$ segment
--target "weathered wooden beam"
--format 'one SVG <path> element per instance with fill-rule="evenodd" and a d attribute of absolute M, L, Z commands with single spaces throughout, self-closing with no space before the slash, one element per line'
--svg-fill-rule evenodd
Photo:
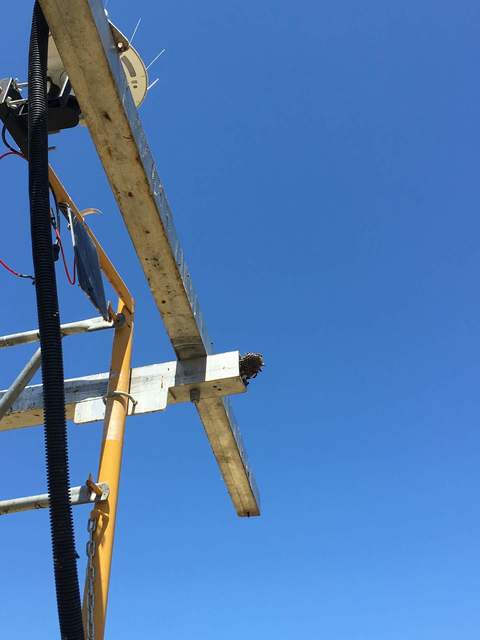
<path fill-rule="evenodd" d="M 168 404 L 190 402 L 192 390 L 206 401 L 213 398 L 218 398 L 226 394 L 242 393 L 246 390 L 239 371 L 239 353 L 235 351 L 186 361 L 175 361 L 135 368 L 132 368 L 130 390 L 129 415 L 136 415 L 164 410 Z M 67 418 L 79 424 L 104 420 L 105 404 L 109 373 L 100 374 L 65 380 L 65 389 Z M 0 422 L 0 431 L 43 424 L 43 385 L 33 385 L 26 387 L 9 412 Z M 0 399 L 6 392 L 0 391 Z"/>
<path fill-rule="evenodd" d="M 172 213 L 127 82 L 110 26 L 106 17 L 102 0 L 78 0 L 66 3 L 62 0 L 39 0 L 93 140 L 155 301 L 176 354 L 181 361 L 201 357 L 211 353 L 211 344 L 174 225 Z M 202 398 L 196 405 L 208 436 L 217 434 L 210 443 L 239 515 L 259 515 L 259 504 L 256 488 L 241 448 L 237 445 L 236 430 L 231 421 L 228 405 L 224 399 L 215 406 L 215 412 Z M 237 465 L 235 474 L 225 472 L 225 458 L 231 467 Z M 233 484 L 241 477 L 239 485 Z"/>
<path fill-rule="evenodd" d="M 203 399 L 195 404 L 229 493 L 239 516 L 248 517 L 260 515 L 260 502 L 254 476 L 251 472 L 239 429 L 227 398 L 218 396 Z"/>
<path fill-rule="evenodd" d="M 92 137 L 156 303 L 177 356 L 181 359 L 203 356 L 210 352 L 210 343 L 173 222 L 173 216 L 128 85 L 117 48 L 101 0 L 78 0 L 66 3 L 62 0 L 41 0 L 41 5 L 63 63 L 69 76 L 84 118 Z"/>

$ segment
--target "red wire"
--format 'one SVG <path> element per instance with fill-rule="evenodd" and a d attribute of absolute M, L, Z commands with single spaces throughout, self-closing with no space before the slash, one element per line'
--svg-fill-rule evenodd
<path fill-rule="evenodd" d="M 63 264 L 67 279 L 70 285 L 74 285 L 76 282 L 76 261 L 74 258 L 73 269 L 73 277 L 71 277 L 68 268 L 65 254 L 63 246 L 60 235 L 57 228 L 54 227 L 55 234 L 58 241 L 62 257 Z M 20 278 L 29 277 L 24 275 L 17 272 L 13 269 L 0 258 L 0 264 L 6 269 L 13 275 Z M 11 156 L 17 156 L 22 158 L 26 160 L 25 156 L 20 152 L 10 150 L 0 155 L 0 161 L 6 157 Z"/>
<path fill-rule="evenodd" d="M 13 275 L 17 277 L 22 277 L 22 274 L 18 273 L 0 258 L 0 265 L 2 266 Z"/>
<path fill-rule="evenodd" d="M 57 228 L 54 228 L 55 233 L 60 249 L 65 272 L 68 281 L 70 285 L 74 285 L 76 281 L 76 261 L 74 258 L 73 267 L 73 277 L 70 276 L 69 270 L 67 264 L 66 257 L 64 251 L 63 244 L 59 233 Z"/>
<path fill-rule="evenodd" d="M 0 160 L 4 159 L 5 157 L 12 156 L 17 156 L 22 158 L 26 160 L 25 156 L 22 153 L 14 151 L 9 151 L 0 155 Z"/>
<path fill-rule="evenodd" d="M 25 275 L 20 273 L 16 271 L 12 268 L 5 262 L 0 258 L 0 265 L 2 266 L 9 272 L 13 275 L 20 278 L 28 278 L 33 279 L 32 276 Z M 11 156 L 18 156 L 25 159 L 25 156 L 19 152 L 13 151 L 9 151 L 0 155 L 0 161 L 6 157 Z"/>

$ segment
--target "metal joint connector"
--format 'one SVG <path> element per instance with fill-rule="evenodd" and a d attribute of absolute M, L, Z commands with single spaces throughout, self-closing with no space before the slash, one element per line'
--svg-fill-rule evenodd
<path fill-rule="evenodd" d="M 126 397 L 127 398 L 131 401 L 133 406 L 133 410 L 135 410 L 135 408 L 138 403 L 130 393 L 123 391 L 116 390 L 109 393 L 105 395 L 102 399 L 105 404 L 106 404 L 107 399 L 112 398 L 114 399 Z"/>

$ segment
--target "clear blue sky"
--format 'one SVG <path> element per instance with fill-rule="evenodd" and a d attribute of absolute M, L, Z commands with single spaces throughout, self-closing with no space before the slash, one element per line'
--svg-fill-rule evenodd
<path fill-rule="evenodd" d="M 168 51 L 154 68 L 160 79 L 140 112 L 169 197 L 195 285 L 217 350 L 264 351 L 266 372 L 233 402 L 262 495 L 262 518 L 237 519 L 196 414 L 190 405 L 129 420 L 106 638 L 168 638 L 172 640 L 297 640 L 477 640 L 480 634 L 479 467 L 480 306 L 477 298 L 480 267 L 479 117 L 480 87 L 478 80 L 480 8 L 474 0 L 385 2 L 263 0 L 259 2 L 170 0 L 158 2 L 110 0 L 111 18 L 128 33 L 143 18 L 135 43 L 148 62 L 164 46 Z M 90 221 L 137 298 L 136 366 L 171 359 L 171 349 L 86 129 L 78 128 L 51 139 L 59 148 L 50 158 L 80 207 L 99 207 L 105 214 Z M 35 512 L 0 519 L 2 636 L 18 640 L 58 638 L 47 512 Z M 13 158 L 0 163 L 3 221 L 0 256 L 22 270 L 31 269 L 26 166 Z M 1 497 L 27 495 L 45 490 L 42 429 L 1 433 Z M 16 2 L 2 8 L 1 74 L 25 78 L 31 2 Z M 36 327 L 33 287 L 2 272 L 1 334 Z M 107 370 L 111 336 L 99 335 L 65 340 L 65 367 L 68 377 Z M 101 425 L 70 426 L 72 484 L 80 484 L 96 467 Z M 63 322 L 96 315 L 79 289 L 69 288 L 58 269 Z M 34 349 L 25 347 L 2 353 L 1 386 L 5 387 Z M 75 510 L 76 536 L 83 574 L 87 508 Z"/>

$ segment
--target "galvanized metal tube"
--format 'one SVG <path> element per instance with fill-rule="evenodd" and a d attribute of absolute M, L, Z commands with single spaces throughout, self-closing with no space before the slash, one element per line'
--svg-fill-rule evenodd
<path fill-rule="evenodd" d="M 99 504 L 90 517 L 97 520 L 94 536 L 96 551 L 93 561 L 94 565 L 94 624 L 95 640 L 103 640 L 104 636 L 110 577 L 120 477 L 126 418 L 130 401 L 123 393 L 130 393 L 131 358 L 133 331 L 133 315 L 127 309 L 123 301 L 120 301 L 118 311 L 125 314 L 125 324 L 116 327 L 113 345 L 105 416 L 102 448 L 100 457 L 98 477 L 107 482 L 110 488 L 110 495 L 107 501 Z M 88 619 L 88 589 L 84 589 L 84 625 L 87 629 Z"/>
<path fill-rule="evenodd" d="M 0 516 L 31 510 L 47 508 L 49 507 L 50 502 L 48 493 L 43 494 L 0 501 Z M 84 485 L 74 487 L 69 490 L 70 498 L 70 502 L 72 506 L 103 501 L 107 499 L 109 494 L 109 488 L 107 484 L 103 483 L 97 485 L 102 491 L 101 495 L 96 495 L 88 486 Z"/>
<path fill-rule="evenodd" d="M 39 347 L 32 357 L 0 400 L 0 420 L 7 414 L 16 400 L 33 377 L 36 372 L 39 368 L 41 364 L 41 350 Z"/>
<path fill-rule="evenodd" d="M 87 332 L 91 332 L 113 328 L 114 324 L 105 320 L 101 317 L 96 317 L 70 323 L 64 324 L 60 327 L 62 336 L 71 335 Z M 4 348 L 39 341 L 39 330 L 35 329 L 30 331 L 2 336 L 0 336 L 0 348 Z"/>

